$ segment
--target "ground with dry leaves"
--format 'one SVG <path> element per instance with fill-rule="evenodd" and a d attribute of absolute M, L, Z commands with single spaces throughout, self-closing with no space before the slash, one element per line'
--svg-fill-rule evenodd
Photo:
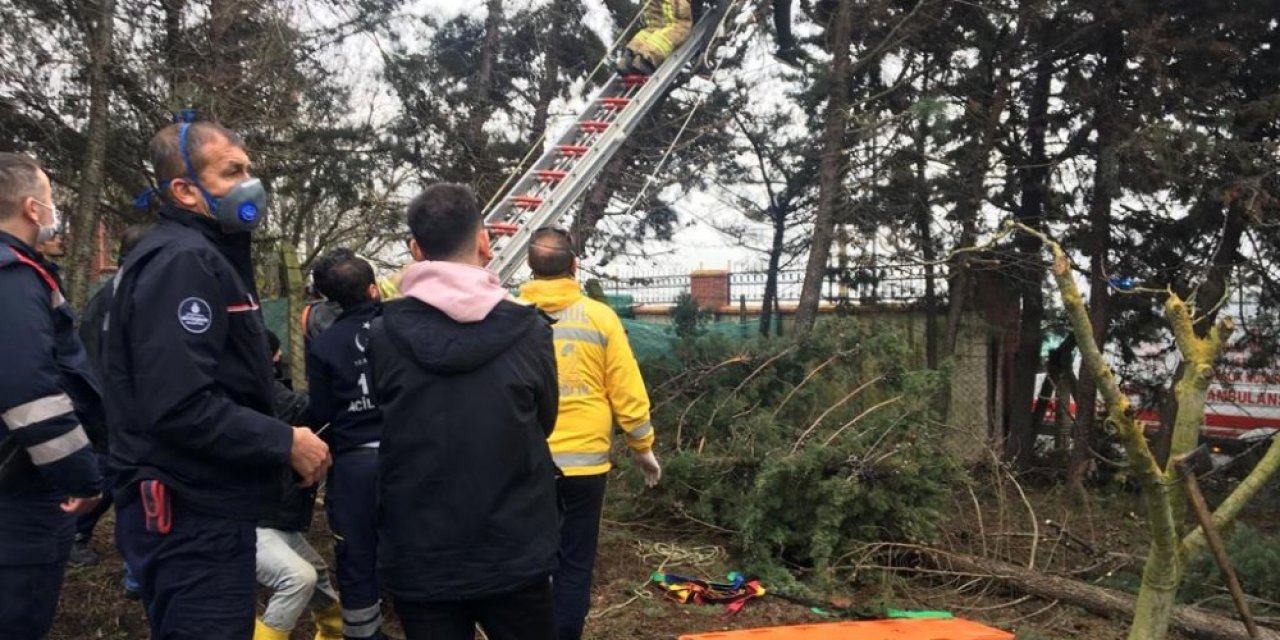
<path fill-rule="evenodd" d="M 1023 493 L 1004 474 L 974 485 L 983 491 L 959 490 L 953 499 L 951 524 L 934 544 L 946 549 L 986 555 L 1026 565 L 1034 554 L 1036 567 L 1105 584 L 1109 573 L 1128 571 L 1143 548 L 1143 522 L 1134 512 L 1134 495 L 1119 488 L 1100 492 L 1085 506 L 1072 505 L 1061 488 L 1023 486 Z M 664 564 L 668 570 L 714 578 L 739 569 L 713 533 L 702 531 L 693 523 L 618 522 L 607 518 L 603 526 L 592 614 L 587 627 L 587 638 L 676 638 L 679 634 L 829 620 L 805 606 L 770 597 L 751 602 L 737 616 L 727 617 L 721 608 L 680 605 L 666 600 L 646 582 L 651 572 Z M 848 573 L 844 582 L 819 596 L 839 606 L 878 602 L 904 609 L 940 609 L 1015 632 L 1020 640 L 1084 638 L 1104 640 L 1124 638 L 1125 623 L 1099 618 L 1074 608 L 1003 592 L 978 576 L 925 573 L 900 564 L 869 546 L 867 554 L 855 555 L 857 567 Z M 148 638 L 141 604 L 124 599 L 120 583 L 120 559 L 113 549 L 109 517 L 100 523 L 95 548 L 104 556 L 100 566 L 69 571 L 52 640 L 128 640 Z M 1244 519 L 1262 530 L 1275 530 L 1276 497 L 1268 496 L 1248 510 Z M 332 552 L 322 515 L 317 517 L 313 538 L 327 556 Z M 301 624 L 293 638 L 311 638 L 310 624 Z M 390 636 L 402 638 L 391 614 Z"/>

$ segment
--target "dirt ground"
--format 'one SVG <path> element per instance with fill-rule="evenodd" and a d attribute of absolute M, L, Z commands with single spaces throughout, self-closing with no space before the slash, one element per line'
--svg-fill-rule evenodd
<path fill-rule="evenodd" d="M 624 523 L 606 519 L 603 525 L 591 614 L 585 636 L 595 639 L 674 639 L 682 634 L 824 621 L 829 619 L 807 608 L 773 596 L 751 601 L 740 613 L 729 618 L 720 607 L 683 605 L 666 600 L 646 581 L 650 573 L 666 562 L 669 571 L 718 579 L 738 568 L 714 536 L 691 534 L 688 526 L 671 531 L 640 522 Z M 1098 551 L 1141 554 L 1143 544 L 1143 522 L 1135 513 L 1137 497 L 1125 491 L 1101 492 L 1083 506 L 1074 505 L 1060 488 L 1026 487 L 1026 501 L 1004 486 L 979 496 L 962 490 L 955 495 L 952 518 L 938 546 L 1026 563 L 1034 538 L 1037 566 L 1065 572 Z M 1123 639 L 1126 625 L 1056 603 L 1004 593 L 984 581 L 961 576 L 933 576 L 867 563 L 861 579 L 824 599 L 838 603 L 886 602 L 899 609 L 940 609 L 1016 633 L 1019 640 Z M 142 604 L 123 598 L 120 561 L 111 539 L 110 514 L 100 524 L 93 545 L 103 558 L 97 567 L 69 570 L 51 640 L 142 640 L 148 637 Z M 1277 499 L 1271 495 L 1250 509 L 1244 518 L 1258 528 L 1274 531 Z M 327 557 L 332 550 L 323 517 L 318 515 L 311 539 Z M 312 627 L 305 618 L 293 635 L 294 640 L 312 637 Z M 403 637 L 390 612 L 389 636 Z"/>

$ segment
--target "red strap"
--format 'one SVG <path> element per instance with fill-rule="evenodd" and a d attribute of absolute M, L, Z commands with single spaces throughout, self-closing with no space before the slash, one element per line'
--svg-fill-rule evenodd
<path fill-rule="evenodd" d="M 166 486 L 161 482 L 156 480 L 144 480 L 139 485 L 144 511 L 146 530 L 166 536 L 171 531 L 172 517 Z"/>
<path fill-rule="evenodd" d="M 48 271 L 44 267 L 34 260 L 15 250 L 13 254 L 18 261 L 32 268 L 38 273 L 50 290 L 57 293 L 61 293 L 56 281 Z"/>

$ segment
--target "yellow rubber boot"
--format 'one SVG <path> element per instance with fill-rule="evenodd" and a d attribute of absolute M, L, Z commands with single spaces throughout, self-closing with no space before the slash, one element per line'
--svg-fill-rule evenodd
<path fill-rule="evenodd" d="M 314 640 L 343 640 L 343 624 L 342 611 L 339 602 L 333 602 L 328 606 L 314 613 L 315 623 L 317 630 Z"/>
<path fill-rule="evenodd" d="M 267 625 L 259 618 L 255 618 L 255 626 L 253 640 L 289 640 L 290 635 L 290 631 L 276 629 Z"/>

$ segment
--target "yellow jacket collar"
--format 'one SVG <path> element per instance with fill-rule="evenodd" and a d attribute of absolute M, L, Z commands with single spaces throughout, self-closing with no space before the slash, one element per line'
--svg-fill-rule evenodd
<path fill-rule="evenodd" d="M 580 285 L 575 279 L 568 277 L 550 279 L 537 279 L 526 283 L 520 287 L 520 296 L 536 304 L 541 310 L 551 313 L 559 311 L 572 305 L 584 297 Z"/>

